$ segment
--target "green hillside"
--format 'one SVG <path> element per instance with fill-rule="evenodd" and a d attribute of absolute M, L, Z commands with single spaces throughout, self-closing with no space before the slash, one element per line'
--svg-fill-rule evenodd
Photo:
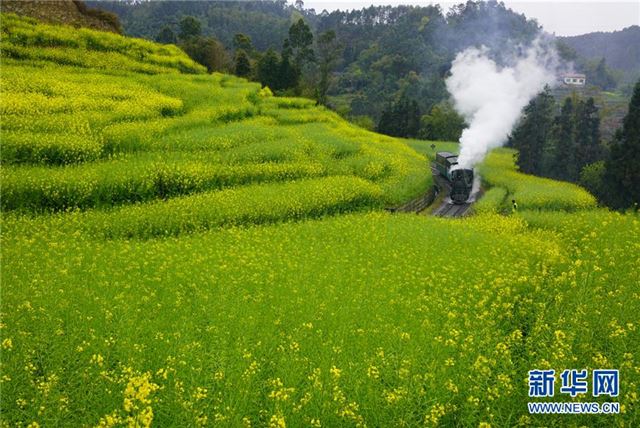
<path fill-rule="evenodd" d="M 233 223 L 257 222 L 293 216 L 321 215 L 325 213 L 399 203 L 420 193 L 430 184 L 424 158 L 397 141 L 350 126 L 334 114 L 303 99 L 274 98 L 257 84 L 221 74 L 208 75 L 174 46 L 164 46 L 107 33 L 44 25 L 10 15 L 3 18 L 3 97 L 2 204 L 4 210 L 36 213 L 119 206 L 118 210 L 107 215 L 116 218 L 141 208 L 132 203 L 147 202 L 151 211 L 160 207 L 162 200 L 171 197 L 175 209 L 192 214 L 193 227 L 205 227 L 211 216 Z M 214 200 L 235 198 L 223 214 L 203 212 Z M 244 219 L 242 209 L 260 205 L 264 210 L 264 218 Z M 307 200 L 296 200 L 299 190 L 309 188 Z M 255 185 L 235 191 L 233 187 Z"/>
<path fill-rule="evenodd" d="M 481 168 L 487 192 L 473 216 L 460 220 L 386 213 L 382 207 L 400 204 L 425 191 L 432 183 L 426 160 L 433 155 L 430 142 L 399 140 L 365 131 L 305 99 L 277 98 L 255 84 L 221 74 L 208 75 L 176 48 L 84 29 L 50 26 L 11 15 L 2 15 L 1 145 L 1 246 L 0 399 L 3 426 L 235 426 L 239 427 L 356 426 L 565 426 L 636 426 L 639 422 L 640 352 L 638 270 L 640 263 L 640 220 L 636 214 L 620 214 L 597 208 L 592 196 L 577 186 L 517 173 L 510 150 L 493 152 Z M 536 416 L 527 412 L 529 369 L 620 369 L 621 388 L 619 398 L 557 395 L 555 401 L 620 402 L 620 415 Z M 510 213 L 507 200 L 518 198 L 521 211 Z"/>

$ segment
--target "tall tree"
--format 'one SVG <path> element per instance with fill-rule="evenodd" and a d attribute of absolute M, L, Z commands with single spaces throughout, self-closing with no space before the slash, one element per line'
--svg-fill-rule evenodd
<path fill-rule="evenodd" d="M 342 45 L 337 41 L 335 31 L 330 30 L 321 34 L 318 38 L 318 52 L 319 60 L 320 80 L 318 86 L 318 103 L 322 104 L 326 104 L 326 96 L 330 82 L 330 76 L 342 51 Z"/>
<path fill-rule="evenodd" d="M 629 110 L 623 121 L 623 126 L 616 134 L 609 158 L 606 162 L 605 171 L 605 179 L 610 187 L 608 203 L 615 208 L 623 209 L 640 203 L 640 79 L 635 86 L 633 95 L 629 105 Z"/>
<path fill-rule="evenodd" d="M 392 117 L 393 113 L 392 106 L 388 105 L 381 113 L 380 118 L 376 127 L 376 132 L 377 132 L 389 135 L 396 135 L 395 128 L 395 124 Z"/>
<path fill-rule="evenodd" d="M 540 175 L 542 171 L 542 160 L 543 150 L 550 133 L 553 117 L 552 113 L 554 101 L 548 86 L 524 108 L 524 115 L 520 122 L 511 135 L 510 140 L 511 144 L 519 151 L 516 155 L 516 163 L 521 171 L 529 174 Z"/>
<path fill-rule="evenodd" d="M 254 49 L 251 38 L 247 35 L 240 33 L 234 35 L 233 41 L 233 45 L 235 50 L 244 50 L 247 54 L 251 54 Z"/>
<path fill-rule="evenodd" d="M 572 97 L 567 97 L 563 104 L 559 115 L 554 122 L 551 134 L 551 145 L 552 143 L 551 158 L 549 161 L 547 175 L 557 179 L 571 181 L 575 180 L 577 176 L 577 171 L 575 165 L 575 111 Z"/>
<path fill-rule="evenodd" d="M 616 82 L 614 78 L 611 74 L 606 64 L 604 56 L 598 63 L 595 69 L 589 67 L 589 74 L 591 78 L 591 83 L 599 87 L 604 90 L 610 90 L 615 88 Z"/>
<path fill-rule="evenodd" d="M 583 167 L 602 158 L 602 149 L 600 143 L 600 120 L 598 111 L 593 98 L 589 98 L 586 102 L 579 101 L 576 111 L 576 153 L 575 157 L 576 173 L 579 174 Z"/>
<path fill-rule="evenodd" d="M 174 44 L 177 42 L 177 38 L 175 33 L 171 28 L 169 25 L 163 27 L 156 37 L 155 40 L 160 43 L 165 44 Z"/>
<path fill-rule="evenodd" d="M 309 27 L 301 17 L 296 23 L 292 24 L 289 30 L 289 34 L 288 41 L 284 41 L 290 46 L 294 65 L 301 70 L 306 63 L 313 62 L 315 61 L 315 56 L 312 45 L 313 45 L 313 35 Z"/>
<path fill-rule="evenodd" d="M 422 116 L 419 137 L 424 139 L 431 140 L 458 141 L 465 126 L 464 118 L 460 116 L 448 102 L 442 102 L 432 107 L 429 114 Z"/>
<path fill-rule="evenodd" d="M 209 72 L 218 71 L 223 71 L 227 70 L 228 59 L 226 51 L 220 42 L 215 39 L 208 37 L 197 36 L 193 37 L 190 37 L 179 45 L 193 60 L 205 66 Z"/>
<path fill-rule="evenodd" d="M 263 86 L 266 86 L 272 89 L 276 89 L 279 85 L 279 72 L 280 62 L 277 54 L 273 49 L 269 49 L 259 60 L 257 66 L 257 75 L 258 79 Z"/>
<path fill-rule="evenodd" d="M 281 56 L 281 59 L 278 70 L 278 82 L 275 89 L 285 90 L 286 89 L 297 89 L 301 74 L 301 70 L 290 60 L 290 50 L 285 48 Z"/>
<path fill-rule="evenodd" d="M 191 38 L 201 36 L 201 22 L 192 16 L 186 16 L 180 21 L 179 26 L 180 30 L 179 35 L 180 40 L 187 40 Z"/>
<path fill-rule="evenodd" d="M 235 57 L 235 67 L 234 67 L 236 75 L 242 77 L 249 77 L 252 71 L 251 64 L 248 56 L 246 52 L 242 49 L 237 49 Z"/>
<path fill-rule="evenodd" d="M 417 101 L 413 99 L 408 101 L 406 105 L 406 128 L 404 136 L 409 137 L 417 137 L 420 127 L 421 113 Z"/>
<path fill-rule="evenodd" d="M 416 101 L 408 98 L 407 94 L 403 94 L 397 102 L 389 105 L 382 113 L 376 129 L 378 132 L 393 136 L 404 137 L 413 137 L 417 136 L 420 126 L 420 110 Z"/>

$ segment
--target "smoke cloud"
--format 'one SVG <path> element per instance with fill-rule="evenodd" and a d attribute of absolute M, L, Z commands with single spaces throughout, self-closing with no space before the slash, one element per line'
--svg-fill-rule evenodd
<path fill-rule="evenodd" d="M 537 39 L 532 45 L 511 58 L 508 66 L 499 66 L 490 56 L 490 52 L 486 47 L 476 48 L 469 48 L 458 54 L 452 64 L 451 75 L 446 81 L 446 86 L 452 97 L 455 109 L 464 117 L 469 126 L 463 131 L 460 141 L 459 167 L 470 168 L 484 159 L 488 151 L 505 143 L 509 134 L 519 118 L 522 110 L 547 84 L 552 85 L 555 81 L 556 56 L 554 51 Z"/>

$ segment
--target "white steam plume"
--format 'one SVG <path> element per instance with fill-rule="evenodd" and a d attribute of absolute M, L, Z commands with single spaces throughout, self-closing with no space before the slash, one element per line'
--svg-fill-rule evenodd
<path fill-rule="evenodd" d="M 463 131 L 460 141 L 459 167 L 470 168 L 482 160 L 490 149 L 503 145 L 526 104 L 547 85 L 555 83 L 555 56 L 553 51 L 543 49 L 541 42 L 537 40 L 524 53 L 513 59 L 512 66 L 500 67 L 489 57 L 487 48 L 469 48 L 458 54 L 452 64 L 451 75 L 446 81 L 447 88 L 452 97 L 455 109 L 464 117 L 469 126 Z"/>

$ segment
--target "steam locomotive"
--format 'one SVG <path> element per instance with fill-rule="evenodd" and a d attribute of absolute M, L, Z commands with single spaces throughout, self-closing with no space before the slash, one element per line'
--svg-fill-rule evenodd
<path fill-rule="evenodd" d="M 449 152 L 436 152 L 435 166 L 439 173 L 448 180 L 451 185 L 450 198 L 454 204 L 463 204 L 468 200 L 471 194 L 474 180 L 474 173 L 472 169 L 466 169 L 458 167 L 457 155 Z"/>

